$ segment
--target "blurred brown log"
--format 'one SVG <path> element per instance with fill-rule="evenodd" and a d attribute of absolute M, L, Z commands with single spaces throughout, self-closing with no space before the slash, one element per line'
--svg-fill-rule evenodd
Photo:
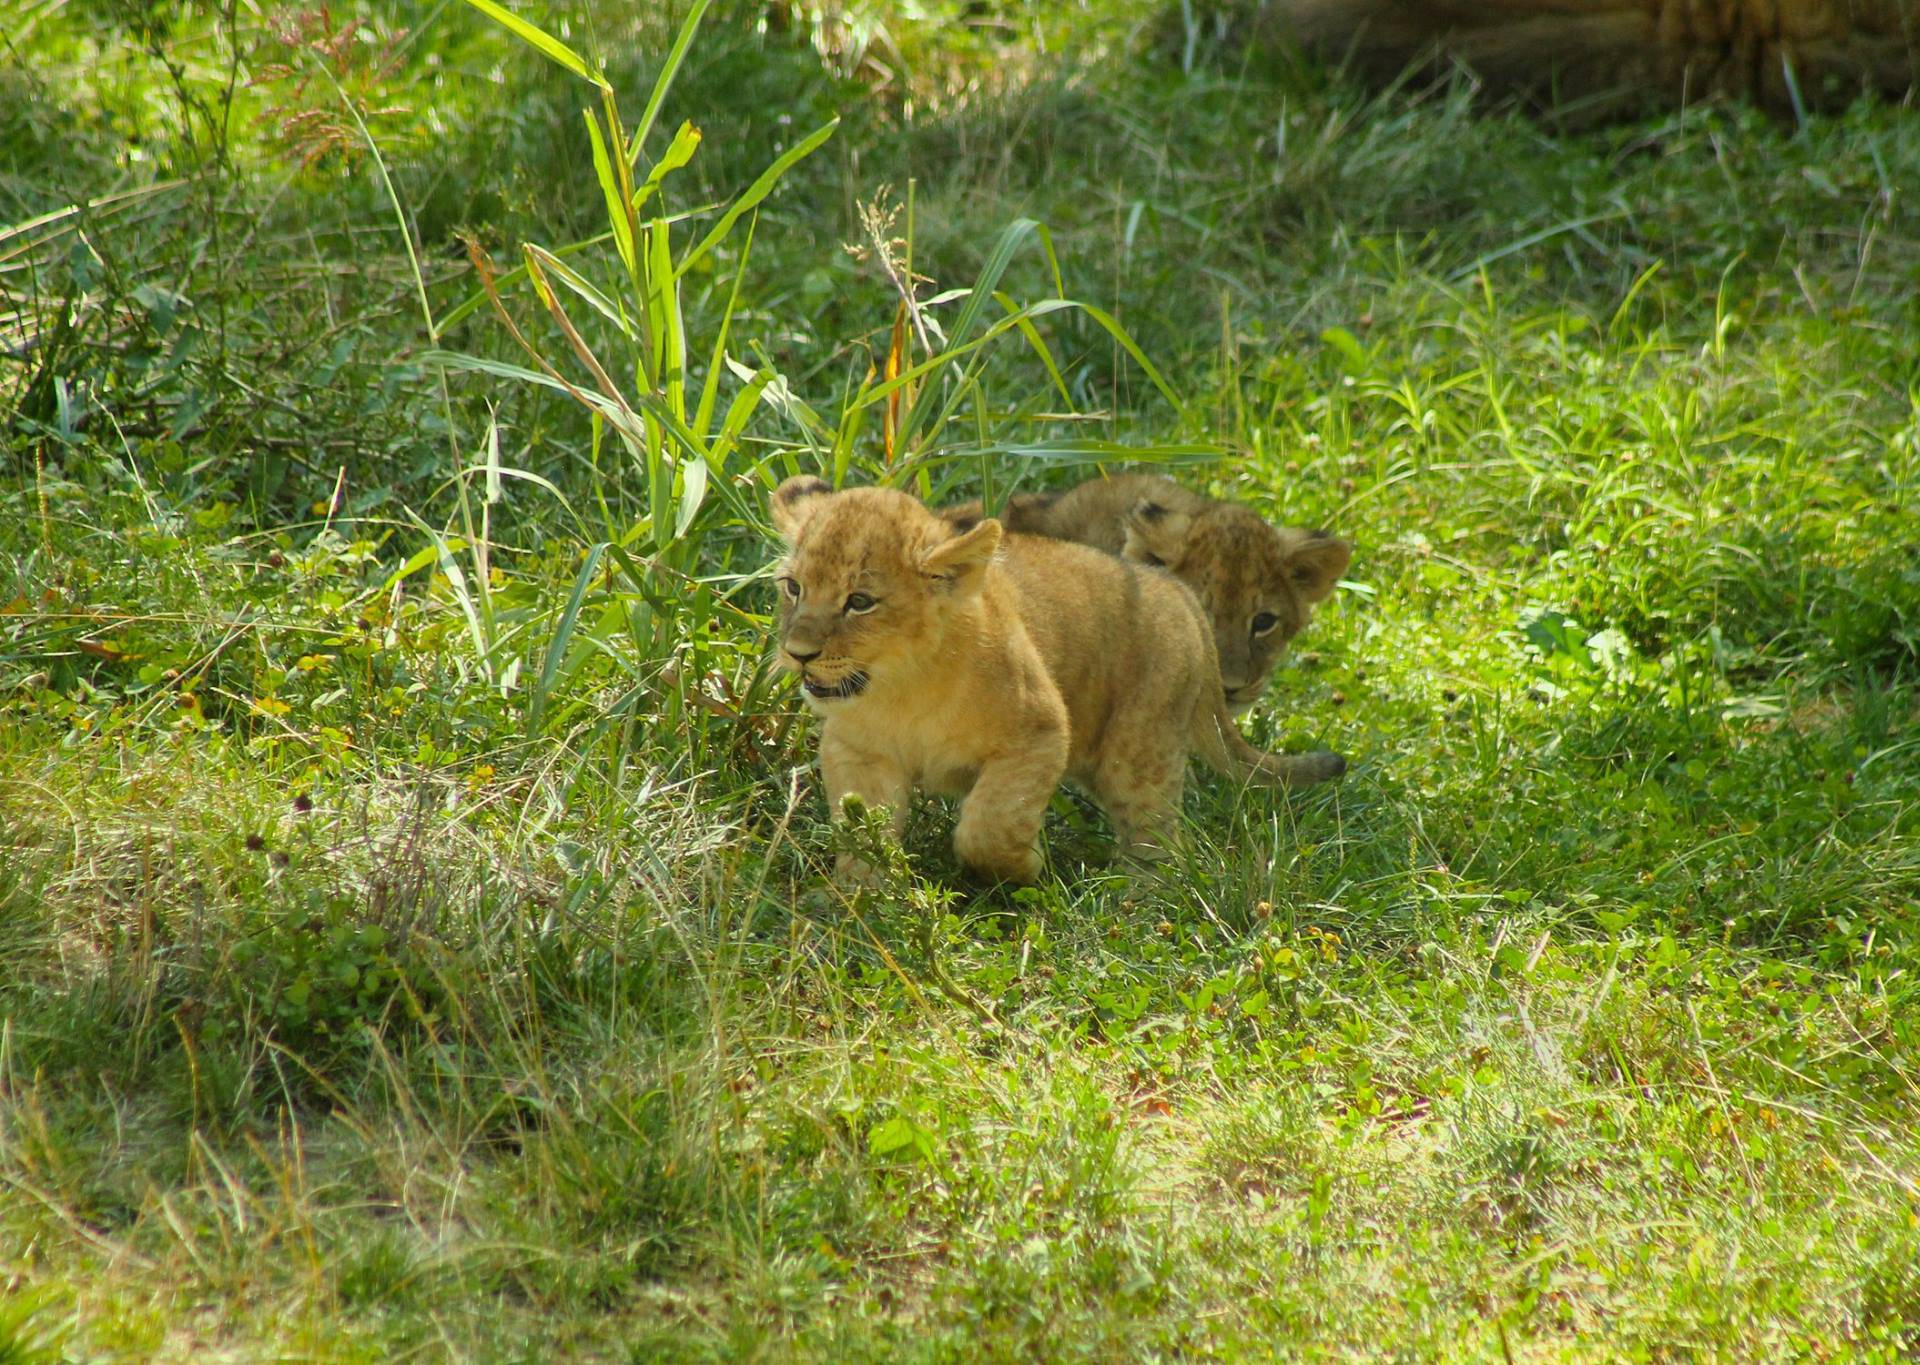
<path fill-rule="evenodd" d="M 1293 41 L 1327 61 L 1349 61 L 1364 77 L 1380 83 L 1424 62 L 1468 67 L 1490 92 L 1595 114 L 1623 113 L 1705 99 L 1747 97 L 1774 111 L 1791 111 L 1796 95 L 1807 108 L 1836 108 L 1868 90 L 1899 99 L 1920 79 L 1920 0 L 1262 0 L 1260 36 Z"/>

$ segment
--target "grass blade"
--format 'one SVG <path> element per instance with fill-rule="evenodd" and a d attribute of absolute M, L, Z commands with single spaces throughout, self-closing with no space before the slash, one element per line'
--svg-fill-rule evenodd
<path fill-rule="evenodd" d="M 630 446 L 644 441 L 645 436 L 632 409 L 618 399 L 592 390 L 583 390 L 557 375 L 529 369 L 506 362 L 454 352 L 436 350 L 422 353 L 422 361 L 472 372 L 534 384 L 566 394 L 602 416 Z"/>
<path fill-rule="evenodd" d="M 823 145 L 838 127 L 840 120 L 836 117 L 778 157 L 723 215 L 713 228 L 675 267 L 676 276 L 683 275 L 728 236 L 740 217 L 757 207 L 768 196 L 787 170 Z"/>
<path fill-rule="evenodd" d="M 687 164 L 700 146 L 702 135 L 690 121 L 683 121 L 667 151 L 655 164 L 642 184 L 632 197 L 633 208 L 637 211 L 658 188 L 665 176 Z"/>
<path fill-rule="evenodd" d="M 757 212 L 749 224 L 727 302 L 720 318 L 706 376 L 692 425 L 695 436 L 704 440 L 709 430 L 721 373 L 724 368 L 725 347 L 736 310 L 757 224 Z"/>
<path fill-rule="evenodd" d="M 1186 404 L 1117 319 L 1106 311 L 1094 305 L 1082 303 L 1070 303 L 1103 328 L 1128 355 L 1155 386 L 1176 413 L 1185 414 Z M 1030 315 L 1036 315 L 1040 309 L 1030 310 Z"/>
<path fill-rule="evenodd" d="M 624 407 L 616 386 L 598 359 L 574 326 L 545 276 L 539 248 L 528 243 L 525 252 L 530 277 L 539 296 L 581 362 L 593 376 L 604 394 Z"/>
<path fill-rule="evenodd" d="M 1002 305 L 1008 315 L 1015 318 L 1017 327 L 1041 362 L 1064 404 L 1071 409 L 1073 401 L 1069 389 L 1048 345 L 1029 319 L 1022 315 L 1022 309 L 1009 295 L 997 291 L 995 297 Z"/>
<path fill-rule="evenodd" d="M 685 335 L 677 275 L 672 268 L 670 229 L 666 223 L 657 221 L 647 228 L 648 248 L 649 315 L 656 320 L 660 367 L 657 379 L 675 416 L 683 421 L 686 414 L 684 390 L 685 380 Z"/>
<path fill-rule="evenodd" d="M 534 681 L 529 702 L 528 727 L 538 733 L 561 664 L 567 654 L 581 609 L 596 577 L 601 559 L 608 547 L 603 541 L 591 546 L 550 638 L 540 672 Z"/>
<path fill-rule="evenodd" d="M 709 449 L 708 462 L 716 476 L 724 474 L 726 461 L 760 398 L 761 393 L 775 378 L 773 371 L 764 369 L 755 375 L 735 396 Z"/>
<path fill-rule="evenodd" d="M 622 193 L 597 119 L 591 110 L 582 110 L 583 116 L 589 133 L 593 166 L 603 197 L 619 256 L 636 288 L 640 281 L 639 266 L 635 240 L 637 227 L 631 200 Z"/>
<path fill-rule="evenodd" d="M 584 58 L 570 47 L 532 23 L 491 0 L 465 0 L 469 5 L 497 22 L 553 61 L 604 90 L 609 87 L 603 76 L 588 66 Z"/>
<path fill-rule="evenodd" d="M 663 102 L 686 56 L 696 31 L 712 0 L 696 0 L 681 27 L 650 93 L 648 101 L 629 145 L 632 156 L 637 158 L 656 120 Z"/>
<path fill-rule="evenodd" d="M 1042 228 L 1030 218 L 1018 218 L 1002 230 L 965 301 L 958 319 L 950 331 L 941 356 L 955 356 L 970 349 L 967 339 L 985 302 L 993 293 L 1022 242 Z M 934 387 L 925 387 L 908 409 L 897 430 L 896 437 L 899 446 L 908 446 L 924 421 L 937 396 Z M 894 389 L 884 384 L 881 389 L 890 396 Z"/>
<path fill-rule="evenodd" d="M 467 625 L 469 637 L 484 676 L 490 685 L 496 681 L 487 631 L 483 625 L 465 574 L 455 556 L 455 551 L 448 538 L 432 528 L 410 509 L 404 509 L 410 520 L 431 540 L 440 572 L 446 577 L 451 591 Z"/>
<path fill-rule="evenodd" d="M 542 271 L 557 278 L 631 339 L 636 337 L 631 321 L 613 300 L 552 253 L 540 247 L 529 245 L 526 250 L 538 258 Z"/>
<path fill-rule="evenodd" d="M 436 321 L 434 334 L 443 335 L 453 326 L 469 317 L 488 303 L 488 290 L 478 289 Z M 611 240 L 614 234 L 609 230 L 561 247 L 550 249 L 549 254 L 556 257 L 571 257 Z M 519 283 L 527 274 L 524 264 L 498 274 L 493 281 L 496 292 L 507 286 Z M 710 204 L 668 216 L 667 221 L 677 222 L 709 212 L 716 206 Z"/>

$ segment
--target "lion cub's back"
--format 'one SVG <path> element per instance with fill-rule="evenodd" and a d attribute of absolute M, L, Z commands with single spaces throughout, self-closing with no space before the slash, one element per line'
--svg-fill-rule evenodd
<path fill-rule="evenodd" d="M 1193 514 L 1206 505 L 1207 500 L 1162 476 L 1143 472 L 1129 472 L 1089 480 L 1060 494 L 1015 495 L 1006 506 L 1002 517 L 1009 530 L 1075 541 L 1119 556 L 1125 544 L 1128 517 L 1139 503 L 1148 499 L 1167 509 Z"/>

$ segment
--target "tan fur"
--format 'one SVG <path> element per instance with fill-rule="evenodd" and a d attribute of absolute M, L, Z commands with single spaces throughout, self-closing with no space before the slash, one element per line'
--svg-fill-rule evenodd
<path fill-rule="evenodd" d="M 1492 93 L 1527 97 L 1588 119 L 1713 98 L 1746 97 L 1783 114 L 1796 104 L 1839 109 L 1865 89 L 1898 99 L 1920 76 L 1920 5 L 1914 0 L 1529 0 L 1265 0 L 1259 27 L 1335 62 L 1349 63 L 1374 82 L 1392 81 L 1418 62 L 1465 65 Z"/>
<path fill-rule="evenodd" d="M 1151 853 L 1175 824 L 1189 752 L 1230 775 L 1280 785 L 1305 785 L 1344 772 L 1344 761 L 1329 752 L 1289 758 L 1253 751 L 1231 725 L 1203 618 L 1193 594 L 1172 578 L 1068 542 L 1004 533 L 999 521 L 984 520 L 960 532 L 905 494 L 873 487 L 834 492 L 818 479 L 788 479 L 772 494 L 771 517 L 790 550 L 778 567 L 780 663 L 801 676 L 803 696 L 822 721 L 820 759 L 828 807 L 837 820 L 848 794 L 889 810 L 897 834 L 914 788 L 962 798 L 953 847 L 962 864 L 989 877 L 1030 882 L 1041 868 L 1036 844 L 1047 802 L 1063 777 L 1085 787 L 1106 811 L 1124 847 Z M 857 880 L 867 869 L 843 858 L 840 875 Z"/>
<path fill-rule="evenodd" d="M 1258 699 L 1292 639 L 1308 623 L 1315 605 L 1327 597 L 1350 563 L 1351 545 L 1324 532 L 1272 527 L 1246 507 L 1198 495 L 1159 475 L 1135 472 L 1091 480 L 1063 493 L 1014 495 L 1000 517 L 1009 530 L 1076 541 L 1140 563 L 1164 566 L 1196 593 L 1212 627 L 1225 696 L 1233 711 L 1243 711 Z M 944 510 L 941 515 L 960 527 L 978 520 L 981 508 L 975 503 Z"/>

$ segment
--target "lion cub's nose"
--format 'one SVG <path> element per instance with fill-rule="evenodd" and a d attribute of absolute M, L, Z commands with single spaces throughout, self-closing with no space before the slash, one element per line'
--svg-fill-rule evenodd
<path fill-rule="evenodd" d="M 787 650 L 788 654 L 799 663 L 803 664 L 808 663 L 819 657 L 821 650 L 817 649 L 810 652 L 804 652 L 790 645 Z"/>

